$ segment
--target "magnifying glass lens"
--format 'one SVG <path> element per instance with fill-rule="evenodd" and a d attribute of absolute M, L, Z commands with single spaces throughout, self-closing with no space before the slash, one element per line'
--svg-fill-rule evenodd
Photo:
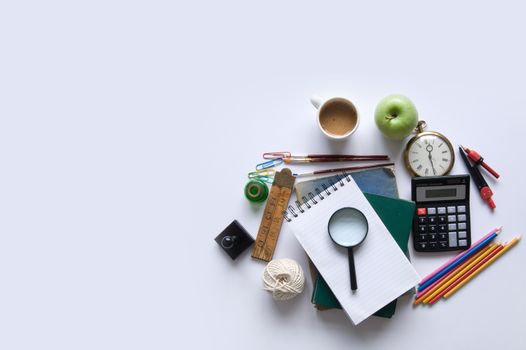
<path fill-rule="evenodd" d="M 340 210 L 334 213 L 330 221 L 329 229 L 330 235 L 334 242 L 341 246 L 348 247 L 356 246 L 362 242 L 367 233 L 368 225 L 363 214 L 358 210 L 351 208 L 344 208 L 344 210 Z"/>
<path fill-rule="evenodd" d="M 366 238 L 368 230 L 368 223 L 364 214 L 356 208 L 347 207 L 337 210 L 330 218 L 328 226 L 329 235 L 334 242 L 339 245 L 347 248 L 348 252 L 349 267 L 351 287 L 353 291 L 357 289 L 357 285 L 353 252 L 353 248 L 361 243 Z"/>

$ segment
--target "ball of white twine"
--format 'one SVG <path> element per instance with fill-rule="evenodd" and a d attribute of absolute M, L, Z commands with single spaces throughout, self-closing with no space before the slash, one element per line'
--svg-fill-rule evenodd
<path fill-rule="evenodd" d="M 300 265 L 295 261 L 291 259 L 277 259 L 269 262 L 264 271 L 263 278 L 264 289 L 272 293 L 274 299 L 280 301 L 292 299 L 303 291 L 305 282 L 304 275 Z"/>

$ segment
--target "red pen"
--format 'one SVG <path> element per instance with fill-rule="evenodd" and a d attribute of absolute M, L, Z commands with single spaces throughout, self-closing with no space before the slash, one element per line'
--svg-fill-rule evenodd
<path fill-rule="evenodd" d="M 463 152 L 463 148 L 459 146 L 459 150 L 462 158 L 465 163 L 472 178 L 479 191 L 481 197 L 488 205 L 491 209 L 495 209 L 496 205 L 492 199 L 493 193 L 491 189 L 480 172 L 478 166 L 470 164 L 469 160 L 465 153 Z"/>
<path fill-rule="evenodd" d="M 496 171 L 491 168 L 488 164 L 484 162 L 484 158 L 478 153 L 476 151 L 463 146 L 461 146 L 469 158 L 475 162 L 475 164 L 479 165 L 479 164 L 483 167 L 492 175 L 496 178 L 499 178 L 500 176 Z"/>

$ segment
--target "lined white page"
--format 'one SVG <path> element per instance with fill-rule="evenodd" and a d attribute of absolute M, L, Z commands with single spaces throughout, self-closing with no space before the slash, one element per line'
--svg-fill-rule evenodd
<path fill-rule="evenodd" d="M 336 183 L 337 190 L 330 188 L 330 196 L 323 192 L 324 200 L 320 200 L 316 197 L 318 203 L 288 222 L 284 222 L 284 230 L 292 232 L 303 247 L 331 289 L 354 324 L 358 324 L 417 284 L 420 278 L 406 257 L 369 203 L 353 180 L 349 181 L 344 180 L 344 187 Z M 353 207 L 361 210 L 368 220 L 369 230 L 366 239 L 358 246 L 354 248 L 354 256 L 358 289 L 352 293 L 350 283 L 347 249 L 337 246 L 330 238 L 327 227 L 330 216 L 337 210 L 344 207 Z"/>

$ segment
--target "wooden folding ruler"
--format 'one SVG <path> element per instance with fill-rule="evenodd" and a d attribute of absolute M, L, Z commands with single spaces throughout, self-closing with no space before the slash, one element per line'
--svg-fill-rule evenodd
<path fill-rule="evenodd" d="M 252 257 L 260 260 L 269 261 L 272 259 L 284 217 L 293 188 L 295 179 L 290 169 L 285 168 L 276 173 L 265 208 L 257 235 L 255 244 L 252 253 Z"/>

